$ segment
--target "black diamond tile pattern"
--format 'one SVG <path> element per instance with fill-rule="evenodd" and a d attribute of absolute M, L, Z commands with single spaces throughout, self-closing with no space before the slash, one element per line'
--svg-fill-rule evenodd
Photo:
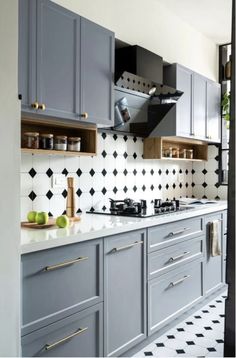
<path fill-rule="evenodd" d="M 65 199 L 67 196 L 67 190 L 65 190 L 67 189 L 63 190 L 62 195 Z"/>
<path fill-rule="evenodd" d="M 113 157 L 116 158 L 117 158 L 118 155 L 116 151 L 113 152 Z"/>
<path fill-rule="evenodd" d="M 68 175 L 68 171 L 65 167 L 62 172 L 62 175 L 63 173 L 66 177 Z"/>
<path fill-rule="evenodd" d="M 34 192 L 35 191 L 31 191 L 29 195 L 28 195 L 31 200 L 34 201 L 37 196 Z"/>
<path fill-rule="evenodd" d="M 89 172 L 92 177 L 95 175 L 95 171 L 92 169 L 91 168 L 90 172 Z"/>
<path fill-rule="evenodd" d="M 102 174 L 104 177 L 108 174 L 107 173 L 106 169 L 104 169 L 102 170 Z"/>
<path fill-rule="evenodd" d="M 76 171 L 76 173 L 78 176 L 79 178 L 82 174 L 82 172 L 80 168 Z"/>
<path fill-rule="evenodd" d="M 46 174 L 49 178 L 53 175 L 53 171 L 49 168 L 46 172 Z"/>
<path fill-rule="evenodd" d="M 50 189 L 46 194 L 46 195 L 49 200 L 53 197 L 53 194 Z"/>
<path fill-rule="evenodd" d="M 204 321 L 209 322 L 209 318 L 213 321 L 217 315 L 214 307 L 209 308 L 209 303 L 203 309 L 198 311 L 187 319 L 160 336 L 159 338 L 156 338 L 139 352 L 135 354 L 135 357 L 144 357 L 147 355 L 158 357 L 174 357 L 178 356 L 191 357 L 210 357 L 212 356 L 223 357 L 224 329 L 224 318 L 222 317 L 219 325 L 213 325 L 212 330 L 205 330 L 200 322 Z M 218 312 L 224 312 L 224 303 L 226 296 L 219 304 Z M 213 299 L 211 306 L 215 304 Z M 203 311 L 205 311 L 206 315 L 202 315 Z"/>
<path fill-rule="evenodd" d="M 31 168 L 29 172 L 29 174 L 33 179 L 37 173 L 34 168 Z"/>

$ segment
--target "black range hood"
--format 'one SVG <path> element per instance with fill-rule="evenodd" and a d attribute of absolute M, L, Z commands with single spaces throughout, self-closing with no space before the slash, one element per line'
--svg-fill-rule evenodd
<path fill-rule="evenodd" d="M 149 101 L 147 115 L 147 120 L 137 122 L 129 115 L 129 130 L 132 132 L 145 137 L 156 135 L 158 126 L 164 117 L 169 117 L 172 123 L 173 119 L 169 114 L 179 98 L 184 93 L 174 88 L 163 84 L 163 58 L 139 46 L 135 45 L 136 46 L 127 46 L 116 49 L 115 56 L 115 83 L 117 87 L 126 90 L 137 95 L 137 92 L 149 95 Z M 115 113 L 116 125 L 127 128 L 127 124 L 122 116 L 124 112 L 129 114 L 128 107 L 128 102 L 124 109 L 121 105 L 121 111 L 117 110 L 121 102 L 117 101 L 115 108 Z M 121 112 L 119 116 L 117 116 L 117 112 Z M 122 98 L 121 101 L 126 100 L 126 98 Z"/>

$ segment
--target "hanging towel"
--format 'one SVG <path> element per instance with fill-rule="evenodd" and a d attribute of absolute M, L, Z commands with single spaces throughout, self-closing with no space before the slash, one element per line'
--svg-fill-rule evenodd
<path fill-rule="evenodd" d="M 217 220 L 210 222 L 210 246 L 211 256 L 217 256 L 221 255 L 220 239 L 219 234 L 219 228 L 220 222 Z"/>

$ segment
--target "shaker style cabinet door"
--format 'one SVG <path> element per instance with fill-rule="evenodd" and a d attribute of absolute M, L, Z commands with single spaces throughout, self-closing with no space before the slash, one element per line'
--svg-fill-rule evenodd
<path fill-rule="evenodd" d="M 192 130 L 192 81 L 193 75 L 192 71 L 177 65 L 177 89 L 183 92 L 182 96 L 178 100 L 176 105 L 177 109 L 176 108 L 177 114 L 177 136 L 188 136 L 193 135 Z"/>
<path fill-rule="evenodd" d="M 104 244 L 105 255 L 104 260 L 104 290 L 105 294 L 104 299 L 104 324 L 105 330 L 104 335 L 104 356 L 118 356 L 134 346 L 146 337 L 146 266 L 145 257 L 146 253 L 145 242 L 145 231 L 134 231 L 136 232 L 126 233 L 105 239 Z"/>
<path fill-rule="evenodd" d="M 76 119 L 79 112 L 79 100 L 80 96 L 79 89 L 80 76 L 79 72 L 80 46 L 80 17 L 72 12 L 47 0 L 38 0 L 37 3 L 37 99 L 39 103 L 39 107 L 38 112 L 57 117 L 72 119 Z"/>
<path fill-rule="evenodd" d="M 221 95 L 220 84 L 214 82 L 208 81 L 207 84 L 207 134 L 208 140 L 215 142 L 220 142 L 221 140 Z"/>
<path fill-rule="evenodd" d="M 194 73 L 193 76 L 193 120 L 192 118 L 193 124 L 193 133 L 194 137 L 202 139 L 206 139 L 206 118 L 207 112 L 206 114 L 207 105 L 206 101 L 207 101 L 207 79 L 196 73 Z"/>
<path fill-rule="evenodd" d="M 113 126 L 113 114 L 114 110 L 113 103 L 113 84 L 114 62 L 114 33 L 84 18 L 81 18 L 81 112 L 82 118 L 88 118 L 87 121 L 99 124 Z"/>

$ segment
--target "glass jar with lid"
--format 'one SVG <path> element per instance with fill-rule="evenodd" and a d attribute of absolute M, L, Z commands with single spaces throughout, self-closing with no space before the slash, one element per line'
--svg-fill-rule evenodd
<path fill-rule="evenodd" d="M 186 149 L 182 148 L 181 150 L 180 148 L 179 157 L 182 158 L 186 158 Z"/>
<path fill-rule="evenodd" d="M 173 148 L 172 151 L 172 157 L 175 158 L 179 158 L 179 148 L 177 147 L 175 148 Z"/>
<path fill-rule="evenodd" d="M 23 147 L 31 149 L 38 149 L 39 147 L 39 133 L 37 132 L 25 132 L 23 135 Z"/>
<path fill-rule="evenodd" d="M 189 159 L 193 159 L 193 149 L 187 149 L 186 152 L 186 158 Z"/>
<path fill-rule="evenodd" d="M 51 150 L 53 149 L 54 145 L 54 138 L 53 134 L 49 134 L 47 133 L 45 134 L 41 134 L 40 137 L 39 141 L 40 149 Z"/>
<path fill-rule="evenodd" d="M 81 138 L 79 137 L 68 137 L 68 151 L 78 151 L 78 153 L 81 149 Z"/>
<path fill-rule="evenodd" d="M 54 145 L 54 149 L 57 150 L 66 151 L 67 149 L 67 136 L 60 135 L 56 135 L 58 136 L 55 136 Z"/>

